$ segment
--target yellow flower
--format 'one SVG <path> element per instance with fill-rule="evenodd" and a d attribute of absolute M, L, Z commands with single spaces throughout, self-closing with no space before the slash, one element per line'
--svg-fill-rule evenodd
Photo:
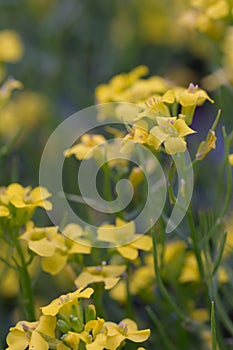
<path fill-rule="evenodd" d="M 110 81 L 109 84 L 102 84 L 97 87 L 95 93 L 98 103 L 103 103 L 117 101 L 127 102 L 123 93 L 126 89 L 128 89 L 142 76 L 146 75 L 148 72 L 148 68 L 145 66 L 138 66 L 130 72 L 128 73 L 123 73 L 119 75 L 114 76 Z"/>
<path fill-rule="evenodd" d="M 204 90 L 199 88 L 198 85 L 194 85 L 192 82 L 187 89 L 178 88 L 174 90 L 175 92 L 177 101 L 181 104 L 182 108 L 181 110 L 181 114 L 186 115 L 185 120 L 188 125 L 192 124 L 192 120 L 196 106 L 200 106 L 201 105 L 207 100 L 212 103 L 214 103 L 214 102 L 208 95 Z"/>
<path fill-rule="evenodd" d="M 160 117 L 156 118 L 158 125 L 154 127 L 150 130 L 150 134 L 156 138 L 154 139 L 159 141 L 155 146 L 156 149 L 164 142 L 165 149 L 168 154 L 173 154 L 183 152 L 185 152 L 186 148 L 186 142 L 184 139 L 185 136 L 189 134 L 195 133 L 195 131 L 188 127 L 183 119 L 178 119 L 175 117 L 168 118 Z"/>
<path fill-rule="evenodd" d="M 80 339 L 82 339 L 86 344 L 86 349 L 89 350 L 101 350 L 105 349 L 106 345 L 106 334 L 105 323 L 104 319 L 100 318 L 97 318 L 97 320 L 92 320 L 88 322 L 85 326 L 84 330 L 80 335 Z"/>
<path fill-rule="evenodd" d="M 46 306 L 42 307 L 41 310 L 44 315 L 56 316 L 62 308 L 68 305 L 68 306 L 74 304 L 78 299 L 85 298 L 90 298 L 94 291 L 92 288 L 83 289 L 85 288 L 80 288 L 73 293 L 69 293 L 65 295 L 62 295 L 58 298 L 54 299 L 51 303 Z"/>
<path fill-rule="evenodd" d="M 92 135 L 86 134 L 81 137 L 81 142 L 74 146 L 64 152 L 65 157 L 70 157 L 71 155 L 75 155 L 75 157 L 79 160 L 85 159 L 89 159 L 93 157 L 99 149 L 97 146 L 105 142 L 107 140 L 101 135 Z"/>
<path fill-rule="evenodd" d="M 52 210 L 52 205 L 49 201 L 45 200 L 51 196 L 51 195 L 46 188 L 42 187 L 37 187 L 33 189 L 30 187 L 25 187 L 25 188 L 21 185 L 16 183 L 12 183 L 7 187 L 2 189 L 0 196 L 0 200 L 3 204 L 7 204 L 11 203 L 15 208 L 20 209 L 33 209 L 37 207 L 41 207 L 47 210 Z"/>
<path fill-rule="evenodd" d="M 51 338 L 55 338 L 56 317 L 50 316 L 44 316 L 43 314 L 38 322 L 33 322 L 21 321 L 17 323 L 15 327 L 10 327 L 10 332 L 7 337 L 6 341 L 7 341 L 8 346 L 7 350 L 23 350 L 27 348 L 38 350 L 49 350 L 49 345 L 45 338 L 47 337 Z"/>
<path fill-rule="evenodd" d="M 91 251 L 91 247 L 89 242 L 85 239 L 83 237 L 84 232 L 80 226 L 75 224 L 69 224 L 65 227 L 63 231 L 63 235 L 59 233 L 57 227 L 35 227 L 32 221 L 26 224 L 26 231 L 22 234 L 20 238 L 28 242 L 28 246 L 30 250 L 31 250 L 42 258 L 42 262 L 41 262 L 43 270 L 53 275 L 59 273 L 65 266 L 70 256 L 74 254 L 89 254 Z"/>
<path fill-rule="evenodd" d="M 14 31 L 10 30 L 4 30 L 0 31 L 0 61 L 5 62 L 15 62 L 21 59 L 23 55 L 24 49 L 22 42 L 19 35 Z"/>
<path fill-rule="evenodd" d="M 119 218 L 116 218 L 116 225 L 105 225 L 101 226 L 98 230 L 98 239 L 101 241 L 109 242 L 113 244 L 118 252 L 125 258 L 131 260 L 135 260 L 138 256 L 138 250 L 150 251 L 152 247 L 152 241 L 150 236 L 137 234 L 135 232 L 135 225 L 133 221 L 127 223 Z"/>
<path fill-rule="evenodd" d="M 127 152 L 125 153 L 131 152 L 134 147 L 134 143 L 146 144 L 149 133 L 148 130 L 148 125 L 145 121 L 141 120 L 140 120 L 135 123 L 134 124 L 131 132 L 124 137 L 121 143 L 121 152 Z"/>
<path fill-rule="evenodd" d="M 75 285 L 78 287 L 82 287 L 84 288 L 88 285 L 92 283 L 98 283 L 103 282 L 105 285 L 105 289 L 108 289 L 107 290 L 112 288 L 117 284 L 121 277 L 120 276 L 124 273 L 126 269 L 126 265 L 106 265 L 104 264 L 100 266 L 91 266 L 84 268 L 83 272 L 81 273 L 75 281 Z"/>
<path fill-rule="evenodd" d="M 149 338 L 150 334 L 150 329 L 141 330 L 139 331 L 136 323 L 132 320 L 127 318 L 128 319 L 123 319 L 118 325 L 112 322 L 105 322 L 105 325 L 107 329 L 107 348 L 112 349 L 110 350 L 115 350 L 119 347 L 122 342 L 126 340 L 130 340 L 134 342 L 141 342 L 145 341 Z"/>
<path fill-rule="evenodd" d="M 58 234 L 56 239 L 59 238 L 60 245 L 58 245 L 56 251 L 52 256 L 44 257 L 42 260 L 42 266 L 43 270 L 53 275 L 59 273 L 65 266 L 70 256 L 77 254 L 90 254 L 91 250 L 91 246 L 89 241 L 88 241 L 83 237 L 85 233 L 79 225 L 73 224 L 68 224 L 63 230 L 64 236 Z"/>
<path fill-rule="evenodd" d="M 20 239 L 27 241 L 29 249 L 41 257 L 45 257 L 52 256 L 57 248 L 63 248 L 64 242 L 63 244 L 63 239 L 62 235 L 58 234 L 57 227 L 52 226 L 50 227 L 35 227 L 33 222 L 29 221 L 26 225 L 26 229 L 24 233 L 20 237 Z"/>
<path fill-rule="evenodd" d="M 19 130 L 22 127 L 25 136 L 28 131 L 33 129 L 36 125 L 41 125 L 41 122 L 45 120 L 48 115 L 49 109 L 49 104 L 48 100 L 44 95 L 37 93 L 29 91 L 25 91 L 18 94 L 11 100 L 1 109 L 1 113 L 0 134 L 4 139 L 9 140 L 13 138 Z"/>
<path fill-rule="evenodd" d="M 201 142 L 197 150 L 196 157 L 197 160 L 203 160 L 206 156 L 211 150 L 216 148 L 216 141 L 217 139 L 215 135 L 215 131 L 211 130 L 210 129 L 207 135 L 206 140 Z"/>
<path fill-rule="evenodd" d="M 175 95 L 174 91 L 170 89 L 171 90 L 166 91 L 166 93 L 161 96 L 151 97 L 146 101 L 145 102 L 146 106 L 153 110 L 155 112 L 154 115 L 157 116 L 166 117 L 170 117 L 171 115 L 168 107 L 166 104 L 166 103 L 171 104 L 175 102 Z M 152 115 L 152 119 L 154 119 L 153 117 L 153 113 Z"/>

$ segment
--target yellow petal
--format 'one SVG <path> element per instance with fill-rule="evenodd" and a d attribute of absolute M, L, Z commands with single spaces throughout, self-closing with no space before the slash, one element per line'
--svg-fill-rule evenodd
<path fill-rule="evenodd" d="M 117 284 L 120 279 L 120 277 L 116 278 L 110 277 L 106 278 L 104 280 L 105 285 L 105 289 L 108 290 L 112 288 Z"/>
<path fill-rule="evenodd" d="M 195 93 L 191 93 L 185 92 L 180 96 L 179 101 L 180 103 L 183 107 L 194 106 L 197 104 L 197 95 Z"/>
<path fill-rule="evenodd" d="M 167 153 L 169 154 L 173 154 L 185 152 L 186 148 L 186 142 L 180 137 L 171 137 L 169 136 L 165 141 L 164 145 Z"/>
<path fill-rule="evenodd" d="M 65 236 L 71 239 L 75 240 L 83 235 L 83 230 L 81 226 L 73 223 L 66 225 L 64 229 L 62 231 Z"/>
<path fill-rule="evenodd" d="M 55 251 L 56 248 L 53 242 L 51 241 L 49 241 L 45 238 L 40 239 L 42 240 L 34 241 L 29 241 L 28 245 L 30 249 L 38 255 L 44 257 L 48 257 L 53 255 Z"/>
<path fill-rule="evenodd" d="M 24 331 L 20 331 L 16 329 L 16 330 L 11 331 L 7 336 L 6 341 L 9 347 L 9 350 L 22 350 L 26 349 L 29 343 L 29 340 Z"/>
<path fill-rule="evenodd" d="M 71 303 L 76 300 L 82 298 L 90 298 L 94 291 L 92 288 L 88 288 L 84 289 L 83 288 L 79 288 L 79 289 L 72 293 L 67 293 L 69 294 L 62 295 L 58 298 L 54 299 L 51 303 L 46 306 L 41 308 L 43 314 L 45 315 L 56 316 L 60 309 L 67 304 Z"/>
<path fill-rule="evenodd" d="M 10 215 L 10 212 L 8 208 L 2 205 L 0 205 L 0 217 L 5 217 Z"/>
<path fill-rule="evenodd" d="M 89 243 L 86 240 L 86 245 L 78 243 L 72 243 L 72 245 L 68 252 L 69 255 L 76 254 L 90 254 L 91 252 L 91 246 L 87 244 Z"/>
<path fill-rule="evenodd" d="M 216 147 L 216 141 L 217 139 L 215 135 L 215 131 L 211 130 L 209 130 L 208 134 L 205 141 L 202 141 L 199 146 L 197 150 L 196 157 L 197 160 L 201 160 L 205 158 L 207 154 L 212 150 L 210 149 L 215 149 Z"/>
<path fill-rule="evenodd" d="M 170 89 L 171 90 L 169 90 L 162 96 L 162 100 L 163 102 L 172 103 L 175 101 L 175 95 L 174 91 Z"/>
<path fill-rule="evenodd" d="M 84 288 L 88 285 L 92 283 L 99 282 L 103 279 L 102 278 L 101 276 L 94 276 L 88 272 L 83 271 L 75 280 L 75 284 L 79 289 L 80 287 Z"/>
<path fill-rule="evenodd" d="M 149 133 L 147 140 L 147 144 L 152 146 L 157 150 L 161 144 L 161 141 L 151 133 Z"/>
<path fill-rule="evenodd" d="M 184 120 L 180 119 L 179 119 L 174 122 L 174 126 L 178 132 L 179 136 L 183 137 L 184 136 L 188 135 L 189 134 L 196 133 L 196 131 L 195 131 L 189 127 L 188 126 L 185 122 Z"/>
<path fill-rule="evenodd" d="M 41 264 L 44 271 L 50 273 L 51 275 L 55 275 L 61 271 L 65 266 L 67 262 L 67 256 L 65 255 L 63 255 L 58 252 L 53 255 L 54 256 L 48 257 L 43 257 L 42 260 Z"/>
<path fill-rule="evenodd" d="M 103 266 L 102 268 L 104 276 L 109 277 L 118 276 L 124 273 L 126 269 L 126 265 L 105 265 L 107 266 Z"/>
<path fill-rule="evenodd" d="M 141 342 L 146 341 L 149 337 L 151 332 L 150 329 L 145 329 L 147 330 L 143 330 L 131 333 L 127 336 L 127 340 L 128 339 L 134 342 Z"/>
<path fill-rule="evenodd" d="M 30 192 L 30 197 L 32 197 L 34 202 L 39 201 L 43 200 L 41 199 L 46 199 L 50 197 L 51 197 L 51 193 L 44 187 L 41 187 L 39 186 L 35 188 Z"/>
<path fill-rule="evenodd" d="M 165 141 L 169 135 L 161 130 L 161 127 L 157 126 L 153 127 L 150 131 L 150 134 L 155 137 L 158 141 L 159 142 L 155 144 L 157 145 L 158 143 L 158 147 L 159 147 L 161 143 Z"/>
<path fill-rule="evenodd" d="M 49 345 L 43 337 L 36 331 L 35 330 L 32 334 L 29 345 L 29 350 L 47 350 L 49 349 Z"/>
<path fill-rule="evenodd" d="M 38 202 L 33 205 L 36 206 L 44 208 L 46 210 L 51 210 L 52 208 L 52 203 L 48 201 L 44 200 L 45 201 Z"/>
<path fill-rule="evenodd" d="M 150 236 L 144 235 L 142 236 L 141 236 L 137 239 L 131 243 L 131 247 L 132 245 L 134 248 L 146 251 L 150 251 L 152 247 L 152 240 Z"/>
<path fill-rule="evenodd" d="M 120 246 L 116 247 L 117 251 L 125 258 L 131 260 L 135 260 L 138 256 L 138 250 L 134 248 L 129 245 L 122 245 L 124 246 Z"/>
<path fill-rule="evenodd" d="M 56 319 L 56 317 L 54 316 L 49 316 L 43 315 L 40 317 L 39 324 L 36 328 L 36 331 L 44 334 L 53 338 L 55 337 Z"/>

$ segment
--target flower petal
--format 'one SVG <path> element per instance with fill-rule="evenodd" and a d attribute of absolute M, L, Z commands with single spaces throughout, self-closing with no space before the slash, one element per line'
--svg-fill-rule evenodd
<path fill-rule="evenodd" d="M 124 246 L 120 246 L 116 247 L 117 251 L 125 258 L 131 260 L 135 260 L 138 256 L 138 250 L 129 245 L 122 245 Z"/>
<path fill-rule="evenodd" d="M 186 142 L 180 137 L 168 137 L 165 142 L 164 145 L 167 153 L 170 154 L 180 153 L 185 152 L 186 148 Z"/>

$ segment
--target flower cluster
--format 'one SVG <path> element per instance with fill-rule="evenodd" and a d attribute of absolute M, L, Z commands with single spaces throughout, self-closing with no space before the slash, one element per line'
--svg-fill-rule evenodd
<path fill-rule="evenodd" d="M 53 300 L 50 304 L 41 308 L 42 314 L 39 321 L 33 322 L 21 321 L 17 323 L 15 327 L 10 327 L 10 332 L 7 337 L 8 350 L 12 350 L 17 348 L 23 350 L 28 347 L 37 350 L 55 348 L 59 350 L 66 350 L 71 349 L 76 350 L 81 349 L 94 350 L 102 350 L 107 349 L 112 350 L 116 350 L 128 340 L 138 343 L 143 342 L 150 336 L 150 329 L 138 330 L 137 324 L 132 319 L 124 319 L 117 324 L 113 322 L 106 322 L 103 318 L 97 317 L 95 307 L 92 303 L 82 307 L 82 301 L 90 298 L 94 291 L 92 288 L 84 289 L 80 288 L 74 292 L 63 295 L 58 298 Z"/>

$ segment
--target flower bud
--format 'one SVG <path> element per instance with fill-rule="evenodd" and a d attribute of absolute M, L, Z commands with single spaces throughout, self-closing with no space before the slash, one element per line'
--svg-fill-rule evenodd
<path fill-rule="evenodd" d="M 88 305 L 85 310 L 85 319 L 86 323 L 90 321 L 91 320 L 95 320 L 96 318 L 96 309 L 94 305 L 92 304 L 90 305 Z"/>

